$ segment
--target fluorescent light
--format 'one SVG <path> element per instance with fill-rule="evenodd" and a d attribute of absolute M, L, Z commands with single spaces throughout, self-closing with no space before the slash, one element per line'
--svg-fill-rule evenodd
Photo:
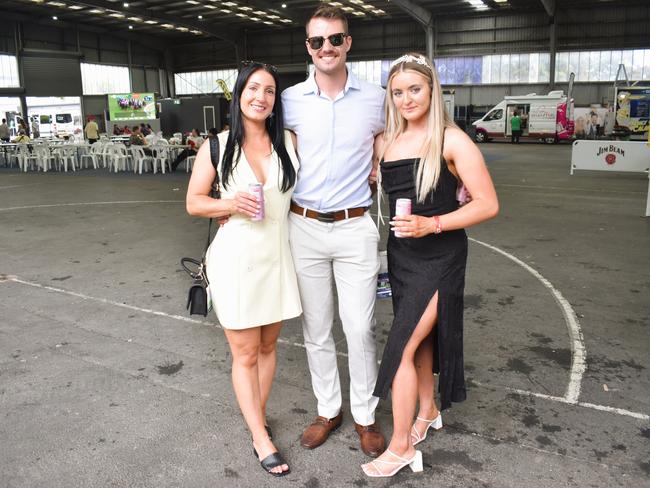
<path fill-rule="evenodd" d="M 224 13 L 231 13 L 232 11 L 228 9 L 223 9 L 222 7 L 221 12 Z"/>
<path fill-rule="evenodd" d="M 174 25 L 170 24 L 166 24 L 168 23 L 164 24 L 161 24 L 161 28 L 162 27 L 166 29 L 174 29 Z"/>
<path fill-rule="evenodd" d="M 269 25 L 274 25 L 273 22 L 266 20 L 268 21 L 263 21 L 264 24 Z"/>
<path fill-rule="evenodd" d="M 256 22 L 261 20 L 260 18 L 256 17 L 250 17 L 251 22 L 252 21 L 256 21 Z"/>
<path fill-rule="evenodd" d="M 83 6 L 79 5 L 70 5 L 67 7 L 71 10 L 80 10 L 84 8 Z"/>
<path fill-rule="evenodd" d="M 146 24 L 153 25 L 158 24 L 158 21 L 152 20 L 146 20 L 145 22 Z"/>
<path fill-rule="evenodd" d="M 58 20 L 58 17 L 56 16 L 52 16 L 53 21 L 54 20 Z"/>
<path fill-rule="evenodd" d="M 285 23 L 292 23 L 292 20 L 288 19 L 280 19 L 280 22 Z"/>
<path fill-rule="evenodd" d="M 212 10 L 217 8 L 216 6 L 208 4 L 204 5 L 204 7 L 205 7 Z"/>
<path fill-rule="evenodd" d="M 199 2 L 195 0 L 186 0 L 186 3 L 194 5 L 199 5 Z"/>
<path fill-rule="evenodd" d="M 238 5 L 234 2 L 233 2 L 227 1 L 229 2 L 223 2 L 223 5 L 228 6 L 234 6 Z"/>
<path fill-rule="evenodd" d="M 183 32 L 188 32 L 189 30 L 188 28 L 184 27 L 180 26 L 182 27 L 176 27 L 176 30 Z"/>
<path fill-rule="evenodd" d="M 279 19 L 279 16 L 274 14 L 266 16 L 270 19 Z"/>
<path fill-rule="evenodd" d="M 117 12 L 113 12 L 108 15 L 109 17 L 118 18 L 124 18 L 125 16 L 124 14 Z"/>
<path fill-rule="evenodd" d="M 65 3 L 57 1 L 50 1 L 46 3 L 49 5 L 57 7 L 65 7 L 66 5 Z"/>
<path fill-rule="evenodd" d="M 235 14 L 238 16 L 244 18 L 248 18 L 247 14 L 246 14 L 239 12 Z"/>
<path fill-rule="evenodd" d="M 96 9 L 93 9 L 89 10 L 89 13 L 98 14 L 103 14 L 104 12 L 104 10 L 94 8 Z"/>
<path fill-rule="evenodd" d="M 250 7 L 246 6 L 239 6 L 239 9 L 243 11 L 249 11 L 254 10 Z"/>
<path fill-rule="evenodd" d="M 136 17 L 130 17 L 127 19 L 135 22 L 142 22 L 142 18 Z"/>

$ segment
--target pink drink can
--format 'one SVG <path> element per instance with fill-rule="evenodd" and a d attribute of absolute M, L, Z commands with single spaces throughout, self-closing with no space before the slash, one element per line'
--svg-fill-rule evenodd
<path fill-rule="evenodd" d="M 264 196 L 263 189 L 263 185 L 258 183 L 250 184 L 249 185 L 248 189 L 250 194 L 254 195 L 260 204 L 260 208 L 255 216 L 251 217 L 251 221 L 262 221 L 265 217 Z"/>
<path fill-rule="evenodd" d="M 401 198 L 396 200 L 395 215 L 400 216 L 410 215 L 412 210 L 411 203 L 411 199 Z M 403 237 L 403 235 L 396 231 L 395 233 L 395 237 Z"/>

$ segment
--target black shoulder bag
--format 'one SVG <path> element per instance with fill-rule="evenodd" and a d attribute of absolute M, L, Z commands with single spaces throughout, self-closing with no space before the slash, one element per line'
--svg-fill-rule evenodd
<path fill-rule="evenodd" d="M 190 315 L 200 315 L 207 316 L 209 311 L 208 302 L 208 285 L 209 285 L 205 263 L 207 251 L 211 242 L 211 228 L 213 219 L 209 218 L 208 237 L 202 257 L 200 261 L 193 258 L 185 257 L 181 259 L 181 265 L 194 281 L 190 287 L 186 307 L 189 311 Z M 218 169 L 219 153 L 219 141 L 216 136 L 209 138 L 211 161 L 216 173 L 215 179 L 212 186 L 211 196 L 217 199 L 221 197 L 220 190 Z"/>

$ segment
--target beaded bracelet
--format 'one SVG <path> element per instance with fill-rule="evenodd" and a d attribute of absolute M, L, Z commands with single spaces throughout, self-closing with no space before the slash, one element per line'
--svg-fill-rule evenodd
<path fill-rule="evenodd" d="M 440 234 L 442 231 L 442 229 L 439 216 L 433 216 L 434 222 L 435 222 L 435 226 L 433 232 L 435 234 Z"/>

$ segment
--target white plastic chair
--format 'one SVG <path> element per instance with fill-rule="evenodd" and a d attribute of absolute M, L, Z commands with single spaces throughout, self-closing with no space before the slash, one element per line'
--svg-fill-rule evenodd
<path fill-rule="evenodd" d="M 30 151 L 29 147 L 25 144 L 20 144 L 17 146 L 17 150 L 16 154 L 19 167 L 22 171 L 27 172 L 28 168 L 31 169 L 35 169 L 38 165 L 38 158 L 34 153 Z"/>
<path fill-rule="evenodd" d="M 109 172 L 111 168 L 114 168 L 116 173 L 117 173 L 120 167 L 125 171 L 129 169 L 129 164 L 131 157 L 128 152 L 126 147 L 122 144 L 115 144 L 110 146 L 108 154 L 107 153 Z"/>
<path fill-rule="evenodd" d="M 88 146 L 84 145 L 86 149 L 85 153 L 81 154 L 79 164 L 81 168 L 82 163 L 86 169 L 88 162 L 89 158 L 93 165 L 94 169 L 98 169 L 98 160 L 101 155 L 102 147 L 98 141 L 96 143 Z"/>
<path fill-rule="evenodd" d="M 76 158 L 76 148 L 68 146 L 64 146 L 60 147 L 55 147 L 52 153 L 57 155 L 65 173 L 68 169 L 68 163 L 73 171 L 76 171 L 76 167 L 77 163 Z"/>
<path fill-rule="evenodd" d="M 167 146 L 161 145 L 156 146 L 152 148 L 154 156 L 153 165 L 153 173 L 155 174 L 158 169 L 158 165 L 160 162 L 161 171 L 164 175 L 167 167 L 171 170 L 171 164 L 170 160 L 171 154 L 168 144 Z"/>
<path fill-rule="evenodd" d="M 144 150 L 142 147 L 135 145 L 131 145 L 130 149 L 133 159 L 133 170 L 135 174 L 137 170 L 141 175 L 143 171 L 143 166 L 146 164 L 151 164 L 153 170 L 155 173 L 155 161 L 154 157 L 145 154 Z M 145 166 L 145 172 L 148 170 Z"/>
<path fill-rule="evenodd" d="M 59 169 L 59 160 L 56 154 L 50 151 L 50 149 L 47 145 L 41 144 L 34 147 L 34 153 L 37 158 L 37 162 L 38 166 L 42 168 L 43 172 L 46 172 L 50 169 Z"/>

